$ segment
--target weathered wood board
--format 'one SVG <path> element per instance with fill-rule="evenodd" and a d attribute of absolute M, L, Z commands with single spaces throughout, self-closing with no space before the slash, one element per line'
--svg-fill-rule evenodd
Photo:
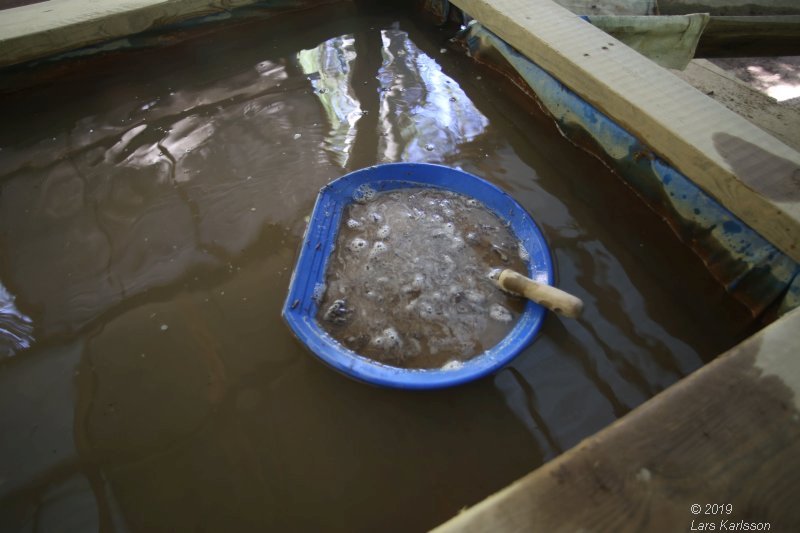
<path fill-rule="evenodd" d="M 455 4 L 630 132 L 652 147 L 654 151 L 691 179 L 729 210 L 795 260 L 800 262 L 800 154 L 730 110 L 709 98 L 672 74 L 550 0 L 453 0 Z"/>
<path fill-rule="evenodd" d="M 638 531 L 657 532 L 712 530 L 738 530 L 739 524 L 770 524 L 769 531 L 800 531 L 800 507 L 796 503 L 800 482 L 800 360 L 796 333 L 800 325 L 800 308 L 660 394 L 573 449 L 439 527 L 437 533 L 601 531 L 628 532 Z"/>
<path fill-rule="evenodd" d="M 162 26 L 190 18 L 207 15 L 254 3 L 259 0 L 110 0 L 106 1 L 88 0 L 50 0 L 45 2 L 4 10 L 0 16 L 0 66 L 13 64 L 141 32 L 154 27 Z"/>

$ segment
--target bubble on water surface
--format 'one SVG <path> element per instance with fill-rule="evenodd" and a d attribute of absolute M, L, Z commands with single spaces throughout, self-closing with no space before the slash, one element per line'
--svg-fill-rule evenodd
<path fill-rule="evenodd" d="M 434 318 L 437 312 L 434 306 L 430 303 L 426 302 L 418 306 L 420 316 L 426 319 L 430 319 Z"/>
<path fill-rule="evenodd" d="M 353 195 L 353 199 L 357 202 L 361 203 L 365 203 L 370 201 L 376 196 L 376 191 L 368 185 L 365 184 L 360 186 L 354 191 Z"/>
<path fill-rule="evenodd" d="M 380 256 L 387 252 L 389 248 L 383 241 L 378 241 L 374 243 L 369 255 L 373 258 Z"/>
<path fill-rule="evenodd" d="M 366 249 L 369 244 L 365 239 L 356 237 L 352 240 L 348 246 L 351 251 L 355 252 L 359 252 Z"/>
<path fill-rule="evenodd" d="M 493 304 L 490 308 L 490 314 L 489 312 L 491 318 L 500 322 L 507 322 L 511 321 L 513 317 L 509 311 L 504 307 L 498 304 Z"/>
<path fill-rule="evenodd" d="M 373 337 L 371 341 L 372 345 L 386 352 L 392 351 L 401 348 L 403 344 L 400 335 L 392 326 L 383 330 L 380 335 Z"/>

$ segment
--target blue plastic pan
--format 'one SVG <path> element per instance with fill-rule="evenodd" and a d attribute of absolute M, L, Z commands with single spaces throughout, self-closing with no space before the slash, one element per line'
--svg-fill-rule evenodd
<path fill-rule="evenodd" d="M 348 376 L 374 385 L 406 389 L 434 389 L 459 385 L 493 373 L 508 363 L 533 341 L 543 323 L 545 308 L 529 300 L 518 322 L 501 342 L 454 369 L 403 369 L 383 364 L 362 356 L 346 348 L 328 334 L 316 321 L 318 304 L 325 281 L 327 263 L 334 247 L 344 208 L 362 194 L 366 187 L 378 192 L 411 187 L 434 187 L 462 194 L 480 201 L 510 227 L 529 253 L 528 276 L 541 283 L 552 285 L 553 272 L 549 250 L 540 231 L 528 213 L 511 197 L 493 184 L 466 172 L 438 165 L 415 163 L 396 163 L 379 165 L 355 171 L 332 182 L 320 191 L 307 228 L 282 313 L 284 319 L 299 340 L 325 363 Z"/>

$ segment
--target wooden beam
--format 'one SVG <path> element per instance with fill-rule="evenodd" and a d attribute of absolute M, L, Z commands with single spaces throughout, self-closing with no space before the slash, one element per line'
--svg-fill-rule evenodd
<path fill-rule="evenodd" d="M 800 531 L 800 508 L 796 501 L 800 467 L 800 362 L 796 332 L 800 326 L 800 308 L 760 332 L 569 451 L 436 529 L 436 533 L 600 531 L 631 532 L 638 531 L 659 532 L 713 530 L 702 525 L 714 523 L 713 531 L 732 530 L 731 524 L 770 524 L 769 531 Z M 699 504 L 699 513 L 691 507 Z"/>
<path fill-rule="evenodd" d="M 652 148 L 658 154 L 691 179 L 729 210 L 795 260 L 800 262 L 800 154 L 733 112 L 709 98 L 672 74 L 550 0 L 452 0 L 455 4 Z"/>
<path fill-rule="evenodd" d="M 771 57 L 800 55 L 800 14 L 779 16 L 725 17 L 712 16 L 703 32 L 698 44 L 695 57 Z"/>
<path fill-rule="evenodd" d="M 174 23 L 185 19 L 217 13 L 254 3 L 258 0 L 109 0 L 105 1 L 89 0 L 50 0 L 45 2 L 4 10 L 0 16 L 0 67 L 26 61 L 141 32 L 156 27 Z"/>

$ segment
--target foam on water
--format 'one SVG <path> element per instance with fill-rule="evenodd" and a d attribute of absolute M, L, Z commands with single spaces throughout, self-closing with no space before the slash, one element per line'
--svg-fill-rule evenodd
<path fill-rule="evenodd" d="M 360 186 L 354 191 L 353 196 L 354 201 L 361 203 L 366 203 L 371 201 L 376 195 L 376 191 L 368 185 L 365 184 Z"/>
<path fill-rule="evenodd" d="M 522 309 L 522 302 L 499 291 L 485 274 L 496 267 L 526 270 L 519 243 L 503 223 L 477 201 L 455 193 L 433 189 L 403 189 L 378 194 L 372 189 L 362 186 L 354 195 L 354 202 L 347 207 L 328 268 L 327 291 L 321 303 L 318 318 L 332 336 L 357 353 L 397 366 L 420 368 L 440 367 L 447 364 L 452 368 L 495 344 L 507 334 Z"/>
<path fill-rule="evenodd" d="M 447 362 L 441 367 L 442 369 L 443 370 L 457 370 L 463 367 L 463 362 L 455 360 L 451 360 Z"/>
<path fill-rule="evenodd" d="M 507 322 L 511 321 L 513 317 L 509 311 L 501 305 L 498 304 L 494 304 L 490 307 L 489 314 L 491 318 L 500 322 Z"/>
<path fill-rule="evenodd" d="M 379 239 L 386 239 L 389 235 L 391 231 L 391 227 L 387 225 L 383 225 L 377 230 L 376 235 Z"/>
<path fill-rule="evenodd" d="M 376 259 L 387 252 L 389 248 L 385 242 L 381 241 L 378 241 L 374 243 L 370 252 L 370 259 Z"/>
<path fill-rule="evenodd" d="M 522 243 L 518 243 L 518 250 L 520 259 L 525 262 L 528 262 L 530 258 L 530 254 L 529 253 Z"/>
<path fill-rule="evenodd" d="M 312 297 L 314 301 L 318 303 L 322 302 L 324 296 L 326 292 L 326 285 L 321 283 L 320 284 L 316 284 L 313 290 Z"/>
<path fill-rule="evenodd" d="M 348 248 L 353 252 L 359 252 L 364 250 L 370 245 L 366 240 L 359 237 L 357 237 L 349 242 Z"/>

